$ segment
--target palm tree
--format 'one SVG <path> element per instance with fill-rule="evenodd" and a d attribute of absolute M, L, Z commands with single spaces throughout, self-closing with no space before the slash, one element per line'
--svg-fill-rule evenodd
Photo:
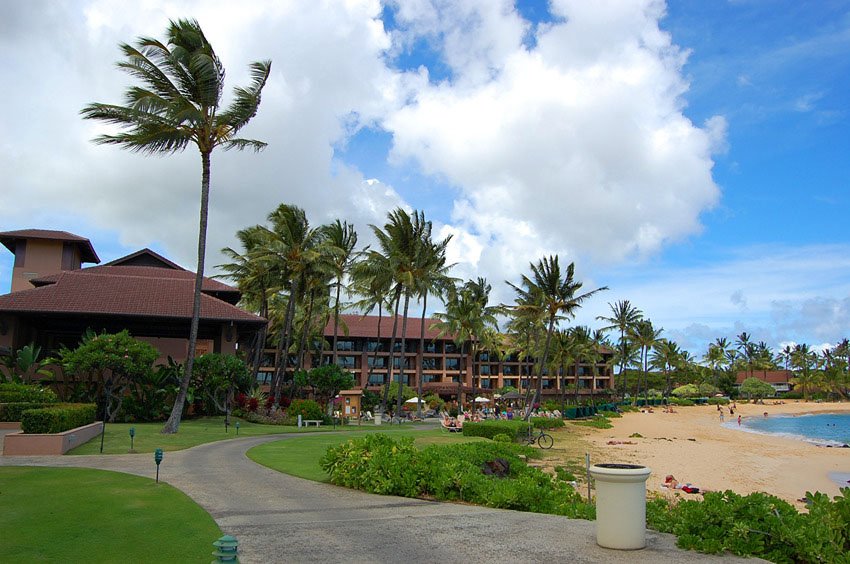
<path fill-rule="evenodd" d="M 753 373 L 753 358 L 755 351 L 755 346 L 750 340 L 751 337 L 745 332 L 743 332 L 736 337 L 736 347 L 746 362 L 748 377 L 752 377 Z"/>
<path fill-rule="evenodd" d="M 182 151 L 192 144 L 196 145 L 201 155 L 202 167 L 198 253 L 192 316 L 189 335 L 187 366 L 170 416 L 161 432 L 169 434 L 178 432 L 189 384 L 192 377 L 198 330 L 207 233 L 211 153 L 216 147 L 261 150 L 267 145 L 263 142 L 235 137 L 238 133 L 256 114 L 271 67 L 270 60 L 251 63 L 251 85 L 234 89 L 234 102 L 224 111 L 218 112 L 224 85 L 224 68 L 196 20 L 180 20 L 169 24 L 166 44 L 152 38 L 139 37 L 136 46 L 120 44 L 124 59 L 117 66 L 140 81 L 142 86 L 131 86 L 126 93 L 126 106 L 92 103 L 80 111 L 84 119 L 95 119 L 119 126 L 126 131 L 112 135 L 101 135 L 94 140 L 99 144 L 113 144 L 132 151 L 150 154 L 170 154 Z"/>
<path fill-rule="evenodd" d="M 332 364 L 337 364 L 337 345 L 340 305 L 340 296 L 344 278 L 351 266 L 358 237 L 353 225 L 346 222 L 341 222 L 338 218 L 335 222 L 323 227 L 326 242 L 328 247 L 329 257 L 336 280 L 335 287 L 336 291 L 333 312 Z"/>
<path fill-rule="evenodd" d="M 269 318 L 269 296 L 274 290 L 269 271 L 261 261 L 256 259 L 256 254 L 265 244 L 264 229 L 258 225 L 237 231 L 237 238 L 245 252 L 241 253 L 229 247 L 222 248 L 222 253 L 230 258 L 232 262 L 216 266 L 226 273 L 218 277 L 230 279 L 235 282 L 241 293 L 241 304 L 247 309 L 258 312 L 261 317 Z M 252 365 L 252 373 L 256 380 L 259 370 L 267 335 L 265 324 L 257 333 L 253 352 Z"/>
<path fill-rule="evenodd" d="M 659 339 L 655 344 L 652 356 L 652 364 L 663 371 L 665 378 L 665 388 L 663 396 L 665 398 L 669 397 L 670 390 L 671 390 L 670 375 L 671 370 L 677 368 L 681 363 L 683 351 L 679 347 L 677 343 L 668 339 Z"/>
<path fill-rule="evenodd" d="M 423 246 L 419 254 L 419 273 L 416 279 L 416 291 L 422 299 L 422 312 L 420 320 L 420 339 L 418 349 L 421 360 L 417 364 L 417 397 L 421 399 L 423 395 L 423 370 L 425 339 L 425 319 L 427 308 L 427 301 L 429 294 L 435 294 L 441 298 L 456 281 L 447 274 L 453 265 L 446 265 L 446 249 L 451 239 L 451 234 L 442 241 L 435 243 L 429 239 L 423 241 Z M 422 402 L 417 402 L 417 415 L 422 418 Z"/>
<path fill-rule="evenodd" d="M 545 312 L 547 321 L 546 339 L 541 360 L 538 366 L 537 387 L 534 400 L 526 406 L 525 419 L 529 418 L 533 406 L 542 397 L 542 382 L 543 370 L 546 365 L 549 348 L 556 321 L 565 317 L 571 317 L 584 301 L 600 291 L 607 290 L 607 286 L 577 295 L 583 284 L 574 279 L 575 263 L 570 263 L 562 276 L 558 256 L 543 257 L 537 264 L 530 263 L 531 277 L 522 275 L 521 287 L 507 282 L 517 292 L 517 308 Z"/>
<path fill-rule="evenodd" d="M 369 385 L 373 370 L 376 365 L 381 342 L 381 326 L 384 307 L 387 303 L 386 299 L 392 287 L 392 273 L 388 260 L 379 253 L 368 252 L 352 266 L 352 276 L 355 293 L 364 297 L 353 305 L 362 311 L 365 316 L 371 313 L 377 305 L 378 309 L 378 325 L 375 345 L 372 360 L 364 387 Z M 384 381 L 385 386 L 389 383 Z"/>
<path fill-rule="evenodd" d="M 655 329 L 649 319 L 643 319 L 636 324 L 632 329 L 630 337 L 640 348 L 640 356 L 642 368 L 645 400 L 648 400 L 648 389 L 647 380 L 649 353 L 661 337 L 662 329 Z M 639 397 L 640 387 L 639 383 L 635 398 Z"/>
<path fill-rule="evenodd" d="M 289 363 L 289 355 L 292 342 L 292 330 L 296 304 L 304 294 L 308 274 L 322 256 L 322 235 L 320 230 L 311 228 L 304 211 L 296 206 L 282 204 L 268 215 L 272 229 L 266 228 L 267 245 L 258 255 L 277 279 L 280 287 L 287 287 L 288 295 L 286 311 L 280 332 L 277 350 L 278 365 L 273 378 L 270 393 L 275 405 L 279 405 L 281 385 Z"/>
<path fill-rule="evenodd" d="M 718 370 L 732 363 L 729 357 L 730 349 L 730 345 L 725 337 L 720 337 L 710 344 L 707 352 L 703 359 L 712 371 L 713 377 L 713 387 L 718 388 Z"/>
<path fill-rule="evenodd" d="M 497 322 L 494 309 L 487 306 L 490 288 L 484 279 L 479 278 L 478 281 L 469 281 L 460 287 L 449 290 L 445 311 L 434 315 L 439 320 L 430 327 L 437 330 L 440 336 L 451 335 L 455 343 L 461 349 L 461 374 L 458 381 L 458 404 L 461 405 L 462 384 L 469 374 L 475 397 L 474 372 L 475 360 L 486 333 L 497 330 Z M 470 355 L 473 360 L 471 368 L 466 361 Z"/>
<path fill-rule="evenodd" d="M 627 335 L 629 330 L 639 321 L 643 318 L 642 312 L 638 309 L 630 304 L 629 300 L 621 300 L 614 303 L 608 303 L 611 313 L 610 317 L 602 316 L 598 316 L 597 320 L 604 321 L 610 324 L 602 330 L 618 329 L 620 332 L 620 338 L 618 344 L 619 349 L 623 354 L 619 355 L 621 359 L 620 370 L 622 377 L 622 397 L 625 397 L 626 389 L 626 382 L 625 367 L 622 363 L 627 356 L 624 352 L 627 342 Z"/>

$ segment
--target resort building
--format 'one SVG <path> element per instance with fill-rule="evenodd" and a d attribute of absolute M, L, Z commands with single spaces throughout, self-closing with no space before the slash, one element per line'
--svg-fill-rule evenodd
<path fill-rule="evenodd" d="M 41 347 L 44 357 L 57 352 L 61 346 L 76 347 L 85 331 L 116 332 L 126 329 L 135 337 L 148 342 L 159 350 L 161 363 L 169 357 L 180 363 L 186 360 L 188 351 L 188 338 L 193 306 L 195 273 L 185 269 L 149 249 L 144 249 L 102 265 L 89 240 L 66 232 L 30 229 L 0 233 L 0 242 L 15 255 L 11 293 L 0 296 L 0 346 L 8 351 L 33 343 Z M 197 348 L 197 355 L 208 352 L 235 353 L 240 344 L 247 346 L 267 320 L 236 307 L 241 295 L 237 289 L 210 278 L 204 278 Z M 98 265 L 83 268 L 85 262 Z"/>
<path fill-rule="evenodd" d="M 794 376 L 792 371 L 788 370 L 770 370 L 766 371 L 760 370 L 756 370 L 751 373 L 747 371 L 738 371 L 736 377 L 736 386 L 740 387 L 744 380 L 750 377 L 754 377 L 764 381 L 772 386 L 776 392 L 790 392 L 793 386 L 790 381 Z"/>
<path fill-rule="evenodd" d="M 457 395 L 459 380 L 463 394 L 492 392 L 504 386 L 525 390 L 529 385 L 536 387 L 536 368 L 531 360 L 520 360 L 515 354 L 501 357 L 490 351 L 481 351 L 475 357 L 469 352 L 464 354 L 450 336 L 440 336 L 431 326 L 438 321 L 434 319 L 425 319 L 424 347 L 420 351 L 421 318 L 408 317 L 406 338 L 403 354 L 400 337 L 402 320 L 399 316 L 393 367 L 393 381 L 397 381 L 399 370 L 403 367 L 401 382 L 411 387 L 417 388 L 417 366 L 422 366 L 422 387 L 424 392 L 446 396 Z M 350 315 L 341 315 L 336 347 L 338 364 L 352 373 L 358 388 L 378 390 L 387 375 L 390 361 L 390 346 L 394 320 L 392 316 L 383 316 L 379 325 L 377 316 Z M 605 394 L 612 388 L 613 373 L 609 361 L 614 352 L 607 349 L 602 351 L 602 361 L 594 368 L 591 364 L 581 363 L 578 368 L 578 389 L 580 395 Z M 563 379 L 554 374 L 543 373 L 543 396 L 560 396 L 564 384 L 568 394 L 574 394 L 576 385 L 575 366 L 571 366 Z M 266 349 L 259 378 L 264 381 L 270 381 L 278 361 L 275 349 Z M 321 364 L 332 363 L 333 321 L 324 328 L 326 347 L 322 354 Z M 319 354 L 314 352 L 305 362 L 305 370 L 320 364 Z"/>

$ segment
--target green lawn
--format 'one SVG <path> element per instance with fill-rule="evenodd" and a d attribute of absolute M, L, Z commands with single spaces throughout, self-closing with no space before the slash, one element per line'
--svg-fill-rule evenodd
<path fill-rule="evenodd" d="M 130 446 L 129 428 L 135 427 L 134 451 L 140 453 L 152 453 L 157 447 L 167 451 L 175 451 L 207 443 L 236 437 L 235 418 L 231 418 L 231 424 L 226 434 L 223 417 L 204 417 L 204 418 L 184 420 L 179 427 L 179 433 L 172 435 L 162 435 L 160 431 L 164 423 L 107 423 L 103 454 L 125 454 L 129 452 Z M 312 434 L 333 431 L 333 426 L 309 427 L 298 428 L 293 426 L 261 425 L 240 420 L 239 437 L 289 433 L 308 433 Z M 67 454 L 100 454 L 100 435 L 87 443 L 72 450 Z M 374 425 L 360 427 L 356 425 L 337 426 L 335 430 L 356 431 L 363 429 L 375 429 Z M 389 429 L 408 428 L 406 424 L 401 426 L 381 426 L 385 430 Z"/>
<path fill-rule="evenodd" d="M 319 465 L 319 460 L 325 453 L 328 447 L 337 445 L 356 436 L 362 436 L 366 431 L 343 435 L 316 435 L 299 437 L 263 444 L 249 450 L 246 455 L 256 462 L 280 472 L 311 480 L 323 482 L 329 481 L 329 477 Z M 384 432 L 391 430 L 394 437 L 407 436 L 415 436 L 415 444 L 421 448 L 431 444 L 446 444 L 459 442 L 482 441 L 489 440 L 479 437 L 466 437 L 458 433 L 448 433 L 441 430 L 417 431 L 402 427 L 388 427 L 376 429 Z"/>
<path fill-rule="evenodd" d="M 0 472 L 0 528 L 3 540 L 1 560 L 7 562 L 202 562 L 207 563 L 211 561 L 212 543 L 223 534 L 212 517 L 186 495 L 171 486 L 146 478 L 99 470 L 67 468 L 1 467 Z"/>

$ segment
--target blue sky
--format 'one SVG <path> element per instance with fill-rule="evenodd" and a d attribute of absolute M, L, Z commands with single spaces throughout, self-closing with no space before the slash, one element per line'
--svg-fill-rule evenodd
<path fill-rule="evenodd" d="M 209 266 L 221 262 L 215 249 L 234 244 L 234 230 L 258 222 L 281 201 L 301 205 L 316 224 L 338 217 L 354 222 L 366 243 L 369 223 L 381 224 L 388 210 L 398 205 L 423 210 L 442 235 L 453 234 L 452 256 L 459 277 L 485 276 L 493 283 L 495 300 L 508 301 L 511 296 L 503 280 L 517 280 L 529 262 L 551 252 L 575 263 L 588 287 L 607 285 L 612 289 L 584 307 L 575 322 L 598 326 L 594 316 L 606 313 L 608 302 L 628 298 L 684 347 L 699 355 L 709 340 L 745 331 L 775 347 L 787 342 L 832 343 L 850 335 L 850 248 L 846 227 L 850 181 L 850 1 L 793 2 L 781 0 L 588 2 L 571 0 L 517 2 L 412 0 L 398 4 L 364 0 L 340 6 L 254 1 L 233 8 L 186 0 L 117 7 L 105 0 L 50 2 L 0 5 L 0 76 L 5 84 L 32 84 L 32 89 L 5 89 L 0 96 L 8 110 L 0 116 L 0 167 L 6 188 L 0 195 L 0 229 L 35 227 L 65 229 L 90 238 L 104 261 L 149 246 L 191 269 L 196 238 L 198 155 L 148 159 L 87 142 L 102 129 L 78 119 L 78 109 L 90 101 L 118 101 L 128 81 L 115 69 L 118 43 L 142 35 L 161 36 L 168 18 L 197 17 L 225 63 L 231 85 L 246 83 L 248 61 L 271 57 L 274 70 L 259 113 L 245 133 L 270 142 L 264 154 L 214 154 Z M 9 287 L 10 253 L 0 259 L 0 291 Z"/>

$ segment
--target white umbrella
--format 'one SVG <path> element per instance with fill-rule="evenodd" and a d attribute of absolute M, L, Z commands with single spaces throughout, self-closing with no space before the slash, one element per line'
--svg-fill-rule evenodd
<path fill-rule="evenodd" d="M 406 400 L 405 404 L 406 403 L 424 403 L 424 400 L 422 400 L 417 397 L 413 397 L 413 398 Z"/>
<path fill-rule="evenodd" d="M 489 399 L 481 396 L 477 397 L 476 397 L 474 401 L 480 403 L 489 403 L 490 401 Z"/>

